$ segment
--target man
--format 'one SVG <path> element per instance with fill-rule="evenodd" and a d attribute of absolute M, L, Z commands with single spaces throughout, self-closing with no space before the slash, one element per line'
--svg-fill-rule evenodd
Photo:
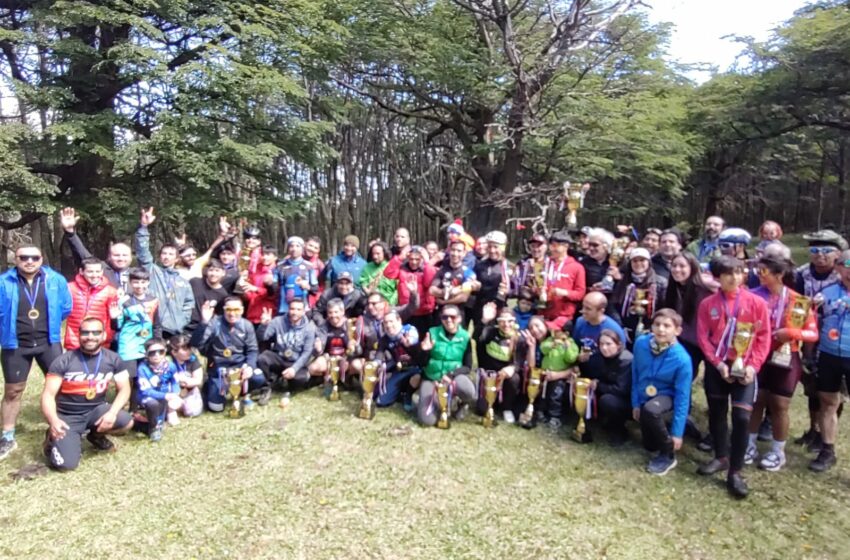
<path fill-rule="evenodd" d="M 313 351 L 317 332 L 316 325 L 305 316 L 306 305 L 303 300 L 298 299 L 291 301 L 286 315 L 281 315 L 272 319 L 271 312 L 264 313 L 257 333 L 260 340 L 273 342 L 273 350 L 263 351 L 258 360 L 259 367 L 272 387 L 280 383 L 291 390 L 307 388 L 312 380 L 307 365 Z"/>
<path fill-rule="evenodd" d="M 2 435 L 0 439 L 0 461 L 8 456 L 17 446 L 15 439 L 15 426 L 30 369 L 34 358 L 43 372 L 62 352 L 60 343 L 62 323 L 71 312 L 72 302 L 67 284 L 63 277 L 42 263 L 43 258 L 39 248 L 29 245 L 18 247 L 15 253 L 16 267 L 0 275 L 0 359 L 5 382 L 4 392 L 0 414 L 2 421 Z"/>
<path fill-rule="evenodd" d="M 478 288 L 479 284 L 475 272 L 464 264 L 464 257 L 466 253 L 465 243 L 457 239 L 450 244 L 448 262 L 443 264 L 434 276 L 428 289 L 436 304 L 437 313 L 439 313 L 443 306 L 451 304 L 460 307 L 464 305 L 469 299 L 471 292 Z"/>
<path fill-rule="evenodd" d="M 224 267 L 225 271 L 225 276 L 221 283 L 229 293 L 233 293 L 237 286 L 240 276 L 238 268 L 237 255 L 231 240 L 220 245 L 213 254 L 213 257 L 218 259 Z"/>
<path fill-rule="evenodd" d="M 575 322 L 572 331 L 572 335 L 579 347 L 580 351 L 578 358 L 580 371 L 584 377 L 592 377 L 590 372 L 599 370 L 602 366 L 601 362 L 603 358 L 599 351 L 599 336 L 603 330 L 609 329 L 617 333 L 624 345 L 626 338 L 624 331 L 616 321 L 605 314 L 608 303 L 606 296 L 600 292 L 588 292 L 582 301 L 581 316 Z"/>
<path fill-rule="evenodd" d="M 346 318 L 355 318 L 360 316 L 364 312 L 366 304 L 367 297 L 360 288 L 355 288 L 353 279 L 348 271 L 343 271 L 340 275 L 337 281 L 331 289 L 322 294 L 311 313 L 311 317 L 313 321 L 317 326 L 321 326 L 325 321 L 325 316 L 329 300 L 337 299 L 343 302 L 345 314 Z"/>
<path fill-rule="evenodd" d="M 475 279 L 478 284 L 471 316 L 474 327 L 474 333 L 480 333 L 482 326 L 482 310 L 487 303 L 494 303 L 499 311 L 506 305 L 510 287 L 510 279 L 512 274 L 511 265 L 505 258 L 507 237 L 502 231 L 491 231 L 485 236 L 486 244 L 486 256 L 477 263 L 475 269 Z"/>
<path fill-rule="evenodd" d="M 192 336 L 191 343 L 208 361 L 208 378 L 204 391 L 208 409 L 213 412 L 220 412 L 224 410 L 228 387 L 227 372 L 235 368 L 239 369 L 242 383 L 247 385 L 247 392 L 244 388 L 242 394 L 256 393 L 261 406 L 268 404 L 271 394 L 271 389 L 257 366 L 258 350 L 257 336 L 251 323 L 243 318 L 244 308 L 242 301 L 238 296 L 227 296 L 223 303 L 223 317 L 215 316 L 215 303 L 209 300 L 204 303 L 201 313 L 201 320 Z M 245 404 L 250 406 L 251 402 L 249 398 Z"/>
<path fill-rule="evenodd" d="M 160 248 L 159 264 L 155 264 L 150 249 L 150 238 L 149 227 L 155 220 L 154 207 L 141 210 L 140 225 L 136 233 L 136 252 L 139 264 L 150 272 L 151 280 L 149 291 L 160 301 L 159 310 L 163 334 L 163 338 L 167 339 L 174 335 L 182 333 L 184 328 L 189 324 L 195 304 L 191 286 L 179 273 L 175 267 L 177 260 L 177 250 L 174 245 L 166 244 Z"/>
<path fill-rule="evenodd" d="M 178 249 L 179 260 L 176 267 L 181 276 L 188 281 L 193 278 L 202 278 L 204 269 L 217 248 L 235 236 L 235 231 L 232 231 L 231 225 L 225 217 L 219 217 L 219 234 L 204 254 L 199 256 L 197 250 L 191 244 L 187 242 L 187 237 L 185 233 L 180 236 L 175 238 L 175 244 Z"/>
<path fill-rule="evenodd" d="M 132 260 L 131 248 L 125 243 L 114 243 L 110 246 L 104 269 L 104 274 L 110 285 L 117 289 L 120 297 L 129 292 L 129 271 Z M 60 212 L 60 223 L 65 232 L 64 237 L 70 247 L 75 260 L 79 266 L 82 261 L 93 257 L 75 231 L 76 225 L 80 218 L 73 208 L 67 207 Z"/>
<path fill-rule="evenodd" d="M 349 325 L 346 319 L 344 302 L 340 299 L 336 298 L 328 300 L 326 307 L 326 319 L 317 329 L 314 345 L 317 356 L 308 366 L 308 371 L 311 377 L 325 377 L 328 373 L 329 364 L 328 357 L 338 357 L 342 359 L 343 368 L 347 366 L 346 355 L 350 356 L 359 355 L 361 351 L 357 342 L 349 337 Z"/>
<path fill-rule="evenodd" d="M 88 432 L 87 439 L 98 451 L 112 451 L 116 448 L 106 435 L 123 435 L 133 426 L 133 420 L 129 413 L 123 410 L 130 397 L 131 389 L 128 371 L 117 354 L 103 347 L 106 335 L 105 324 L 98 319 L 84 319 L 80 329 L 81 344 L 79 350 L 66 352 L 53 361 L 46 370 L 45 383 L 41 398 L 41 408 L 49 426 L 45 439 L 44 450 L 49 466 L 59 471 L 69 471 L 77 468 L 81 459 L 81 440 L 84 433 Z M 110 380 L 114 382 L 117 392 L 111 406 L 105 399 Z"/>
<path fill-rule="evenodd" d="M 520 261 L 515 268 L 512 278 L 512 294 L 517 297 L 523 288 L 527 288 L 531 290 L 536 300 L 540 300 L 542 289 L 545 285 L 545 274 L 548 267 L 547 248 L 547 239 L 543 234 L 535 233 L 527 243 L 528 256 Z"/>
<path fill-rule="evenodd" d="M 294 236 L 287 240 L 288 257 L 276 267 L 274 275 L 275 281 L 271 287 L 273 291 L 279 293 L 278 315 L 286 313 L 290 304 L 294 301 L 303 301 L 307 306 L 309 294 L 317 292 L 318 286 L 318 278 L 312 265 L 303 259 L 304 240 L 300 237 Z"/>
<path fill-rule="evenodd" d="M 743 286 L 745 280 L 744 263 L 732 256 L 720 256 L 710 262 L 710 272 L 719 282 L 720 290 L 702 301 L 698 309 L 697 331 L 698 343 L 705 356 L 705 390 L 708 402 L 709 426 L 716 458 L 698 468 L 698 474 L 711 475 L 727 469 L 727 489 L 734 497 L 745 498 L 750 491 L 740 473 L 743 468 L 749 433 L 749 424 L 756 391 L 755 376 L 767 359 L 771 348 L 771 320 L 766 303 Z M 734 344 L 735 334 L 745 325 L 749 325 L 751 332 L 747 351 L 739 356 Z M 727 418 L 730 398 L 732 405 L 731 455 Z M 744 365 L 743 377 L 734 377 L 731 372 L 736 362 Z"/>
<path fill-rule="evenodd" d="M 345 271 L 349 272 L 354 280 L 355 285 L 359 287 L 359 280 L 362 270 L 366 264 L 365 259 L 360 255 L 359 250 L 360 242 L 358 237 L 354 235 L 348 235 L 344 238 L 342 251 L 327 262 L 319 280 L 322 283 L 329 281 L 331 285 L 335 284 L 341 272 Z"/>
<path fill-rule="evenodd" d="M 703 237 L 695 240 L 687 246 L 686 250 L 693 254 L 701 263 L 707 263 L 714 257 L 720 255 L 718 244 L 721 231 L 725 228 L 725 222 L 720 216 L 710 216 L 705 221 Z"/>
<path fill-rule="evenodd" d="M 657 254 L 650 250 L 652 267 L 657 276 L 662 277 L 665 281 L 669 280 L 672 260 L 682 251 L 681 239 L 677 231 L 671 230 L 666 230 L 660 235 Z"/>
<path fill-rule="evenodd" d="M 657 254 L 659 247 L 662 234 L 662 230 L 655 228 L 648 228 L 643 238 L 640 243 L 640 245 L 648 250 L 653 257 Z"/>
<path fill-rule="evenodd" d="M 589 289 L 600 291 L 602 290 L 602 281 L 608 273 L 609 267 L 609 254 L 613 246 L 614 240 L 613 234 L 601 228 L 593 228 L 588 235 L 588 239 L 586 253 L 579 261 L 585 270 L 585 281 Z"/>
<path fill-rule="evenodd" d="M 550 258 L 545 272 L 544 287 L 546 294 L 546 306 L 543 313 L 548 328 L 558 330 L 563 328 L 575 315 L 577 304 L 585 297 L 586 289 L 586 274 L 585 269 L 581 264 L 568 254 L 570 239 L 565 232 L 556 232 L 549 237 Z"/>
<path fill-rule="evenodd" d="M 192 289 L 195 305 L 192 312 L 191 319 L 186 329 L 189 334 L 193 333 L 202 318 L 202 310 L 204 303 L 209 301 L 213 302 L 215 314 L 222 314 L 224 300 L 230 295 L 223 285 L 225 274 L 224 266 L 218 259 L 210 259 L 203 270 L 203 278 L 192 278 L 189 282 Z"/>
<path fill-rule="evenodd" d="M 118 294 L 116 289 L 103 279 L 103 262 L 95 258 L 87 258 L 82 261 L 82 265 L 76 277 L 69 285 L 69 289 L 72 299 L 72 311 L 68 317 L 65 330 L 64 344 L 65 350 L 74 350 L 80 347 L 79 329 L 84 318 L 97 318 L 104 324 L 106 345 L 110 346 L 114 334 L 112 330 L 109 312 L 110 306 L 118 303 Z"/>
<path fill-rule="evenodd" d="M 447 247 L 444 258 L 444 263 L 448 258 L 448 254 L 452 243 L 459 240 L 463 242 L 465 246 L 464 264 L 470 269 L 474 269 L 476 262 L 476 256 L 472 250 L 475 245 L 475 241 L 472 236 L 465 232 L 460 220 L 457 220 L 448 226 L 447 231 Z"/>
<path fill-rule="evenodd" d="M 434 297 L 428 289 L 434 281 L 436 270 L 428 263 L 427 253 L 422 247 L 416 246 L 409 251 L 391 258 L 383 273 L 385 277 L 397 281 L 399 306 L 404 307 L 411 301 L 414 293 L 409 290 L 410 280 L 415 281 L 418 306 L 413 313 L 413 317 L 404 317 L 404 320 L 410 319 L 409 323 L 416 327 L 421 337 L 431 325 L 432 316 L 436 303 Z"/>
<path fill-rule="evenodd" d="M 841 281 L 824 289 L 821 293 L 822 305 L 822 314 L 816 384 L 820 400 L 821 418 L 821 428 L 823 443 L 816 459 L 810 463 L 809 468 L 816 472 L 824 472 L 836 464 L 835 444 L 838 430 L 838 411 L 841 401 L 840 391 L 842 380 L 850 387 L 850 329 L 846 325 L 850 311 L 850 254 L 850 250 L 843 250 L 839 256 L 836 268 Z"/>
<path fill-rule="evenodd" d="M 419 385 L 420 367 L 415 363 L 414 358 L 419 352 L 419 336 L 417 330 L 410 325 L 404 324 L 398 311 L 392 310 L 385 315 L 382 322 L 383 333 L 379 340 L 375 358 L 384 364 L 384 374 L 383 379 L 378 388 L 375 402 L 378 407 L 385 407 L 390 406 L 403 396 L 406 409 L 412 410 L 412 395 Z"/>
<path fill-rule="evenodd" d="M 392 255 L 399 255 L 411 246 L 410 235 L 409 230 L 403 227 L 397 229 L 395 232 L 393 241 L 394 241 L 391 251 Z"/>
<path fill-rule="evenodd" d="M 249 273 L 254 272 L 261 258 L 263 243 L 261 237 L 261 230 L 255 225 L 248 225 L 243 228 L 241 246 L 237 245 L 238 259 L 238 268 L 241 274 L 247 271 Z"/>

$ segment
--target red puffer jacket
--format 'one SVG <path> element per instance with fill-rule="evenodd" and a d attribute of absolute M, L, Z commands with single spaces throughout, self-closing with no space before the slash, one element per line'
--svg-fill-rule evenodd
<path fill-rule="evenodd" d="M 273 316 L 277 314 L 278 304 L 278 293 L 269 293 L 268 287 L 264 284 L 264 280 L 267 275 L 273 274 L 276 265 L 265 266 L 260 262 L 255 271 L 249 274 L 248 282 L 256 287 L 256 291 L 245 291 L 244 296 L 248 302 L 248 306 L 245 318 L 252 323 L 256 325 L 260 323 L 263 311 L 270 308 Z"/>
<path fill-rule="evenodd" d="M 104 347 L 108 347 L 114 335 L 111 326 L 109 311 L 110 304 L 117 301 L 118 297 L 117 290 L 109 284 L 105 278 L 96 286 L 91 286 L 82 274 L 78 274 L 75 279 L 68 284 L 72 299 L 72 310 L 67 320 L 64 341 L 65 350 L 74 350 L 80 347 L 79 331 L 83 319 L 89 317 L 100 319 L 104 325 L 106 336 Z"/>
<path fill-rule="evenodd" d="M 434 297 L 430 294 L 429 289 L 437 270 L 427 262 L 423 262 L 419 269 L 412 271 L 406 263 L 402 263 L 398 256 L 394 256 L 384 270 L 384 277 L 398 280 L 398 305 L 405 306 L 412 299 L 405 283 L 410 276 L 416 278 L 418 285 L 418 292 L 420 299 L 420 305 L 413 315 L 418 316 L 428 315 L 434 311 L 436 302 Z"/>

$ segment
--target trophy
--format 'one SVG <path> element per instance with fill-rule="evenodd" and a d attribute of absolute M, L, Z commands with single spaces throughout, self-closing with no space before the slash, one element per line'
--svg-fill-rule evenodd
<path fill-rule="evenodd" d="M 365 364 L 362 378 L 363 396 L 358 416 L 362 419 L 372 420 L 375 415 L 375 406 L 373 397 L 378 378 L 378 371 L 381 364 L 377 361 L 369 361 Z"/>
<path fill-rule="evenodd" d="M 628 245 L 629 241 L 627 237 L 620 237 L 614 239 L 608 258 L 609 266 L 615 267 L 619 266 L 620 262 L 625 258 L 625 249 Z M 606 274 L 602 281 L 602 290 L 608 292 L 612 291 L 614 287 L 614 279 L 610 274 Z"/>
<path fill-rule="evenodd" d="M 329 378 L 329 383 L 326 389 L 326 393 L 329 401 L 336 401 L 340 400 L 340 397 L 338 385 L 340 380 L 341 366 L 340 367 L 341 357 L 339 356 L 326 356 L 326 360 L 328 364 Z"/>
<path fill-rule="evenodd" d="M 573 228 L 577 227 L 577 211 L 583 207 L 584 198 L 586 193 L 590 188 L 590 184 L 586 183 L 582 185 L 576 184 L 566 181 L 563 186 L 568 213 L 566 223 L 569 228 Z"/>
<path fill-rule="evenodd" d="M 226 376 L 228 382 L 227 399 L 230 403 L 229 414 L 230 418 L 239 418 L 245 415 L 245 410 L 241 398 L 243 387 L 243 383 L 241 377 L 242 372 L 241 367 L 237 367 L 227 369 Z"/>
<path fill-rule="evenodd" d="M 481 424 L 485 427 L 491 428 L 496 425 L 494 405 L 498 397 L 499 388 L 498 383 L 498 376 L 497 372 L 481 370 L 481 374 L 484 380 L 484 396 L 487 408 Z"/>
<path fill-rule="evenodd" d="M 548 301 L 548 291 L 545 262 L 535 262 L 533 264 L 533 279 L 535 286 L 538 290 L 539 294 L 538 299 L 538 308 L 543 309 L 547 307 Z"/>
<path fill-rule="evenodd" d="M 798 294 L 794 298 L 788 311 L 786 320 L 788 328 L 801 329 L 805 326 L 806 320 L 812 307 L 813 303 L 812 299 Z M 790 342 L 785 342 L 778 350 L 774 351 L 770 359 L 770 363 L 777 366 L 785 368 L 789 368 L 791 364 L 792 355 Z"/>
<path fill-rule="evenodd" d="M 648 289 L 635 289 L 635 290 L 629 311 L 632 315 L 638 316 L 638 320 L 635 332 L 635 339 L 644 334 L 645 330 L 644 319 L 648 312 L 649 304 L 648 293 Z"/>
<path fill-rule="evenodd" d="M 348 347 L 346 352 L 349 356 L 354 354 L 356 346 L 357 330 L 357 318 L 348 318 L 347 321 L 347 325 Z"/>
<path fill-rule="evenodd" d="M 450 382 L 444 382 L 435 382 L 435 389 L 440 413 L 436 428 L 447 429 L 450 427 L 449 420 L 450 394 Z"/>
<path fill-rule="evenodd" d="M 574 379 L 572 388 L 573 406 L 578 415 L 578 423 L 572 434 L 572 438 L 579 443 L 586 443 L 590 441 L 590 435 L 586 429 L 585 418 L 590 408 L 590 400 L 592 399 L 591 388 L 592 379 L 578 377 Z"/>
<path fill-rule="evenodd" d="M 520 424 L 524 426 L 531 425 L 533 420 L 534 408 L 534 403 L 540 391 L 542 382 L 543 372 L 542 368 L 535 367 L 530 369 L 527 390 L 528 404 L 525 411 L 520 416 Z"/>
<path fill-rule="evenodd" d="M 450 293 L 451 294 L 452 283 L 451 276 L 451 272 L 446 272 L 442 280 L 443 300 L 445 303 L 451 299 Z"/>
<path fill-rule="evenodd" d="M 754 327 L 753 323 L 747 323 L 737 322 L 733 337 L 732 344 L 736 354 L 736 357 L 731 367 L 730 372 L 730 376 L 741 378 L 745 377 L 744 356 L 748 350 L 752 341 L 754 334 Z"/>

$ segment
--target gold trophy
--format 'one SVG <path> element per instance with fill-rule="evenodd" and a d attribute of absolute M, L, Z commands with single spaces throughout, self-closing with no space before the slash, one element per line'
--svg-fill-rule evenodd
<path fill-rule="evenodd" d="M 340 366 L 341 356 L 331 356 L 333 357 L 326 356 L 326 360 L 328 365 L 329 377 L 329 387 L 327 388 L 328 400 L 331 401 L 339 401 L 340 397 L 338 385 L 340 380 L 341 364 Z"/>
<path fill-rule="evenodd" d="M 584 196 L 589 186 L 587 183 L 586 185 L 573 184 L 567 180 L 563 185 L 568 214 L 565 222 L 569 228 L 573 228 L 577 227 L 577 213 L 579 209 L 583 207 Z"/>
<path fill-rule="evenodd" d="M 647 314 L 649 305 L 648 290 L 644 289 L 636 289 L 630 307 L 630 313 L 638 317 L 638 321 L 635 332 L 635 340 L 645 332 L 644 318 Z"/>
<path fill-rule="evenodd" d="M 527 389 L 528 403 L 525 411 L 520 416 L 520 424 L 524 426 L 530 425 L 533 420 L 534 408 L 534 403 L 540 391 L 543 377 L 543 369 L 536 367 L 530 369 Z"/>
<path fill-rule="evenodd" d="M 736 355 L 730 370 L 730 376 L 740 378 L 745 377 L 744 356 L 749 348 L 754 334 L 754 327 L 753 323 L 748 323 L 738 322 L 733 336 L 732 345 L 735 351 Z"/>
<path fill-rule="evenodd" d="M 614 267 L 618 267 L 620 263 L 625 257 L 625 249 L 628 245 L 629 241 L 627 237 L 619 237 L 614 239 L 608 258 L 609 266 Z M 602 290 L 609 292 L 613 289 L 615 283 L 614 279 L 610 274 L 606 274 L 602 281 Z"/>
<path fill-rule="evenodd" d="M 348 318 L 347 322 L 348 349 L 347 347 L 346 352 L 349 356 L 355 354 L 357 331 L 357 318 Z"/>
<path fill-rule="evenodd" d="M 484 377 L 484 396 L 487 407 L 485 414 L 482 421 L 482 425 L 487 428 L 491 428 L 496 425 L 494 405 L 498 397 L 499 386 L 498 385 L 498 373 L 481 370 L 481 373 Z"/>
<path fill-rule="evenodd" d="M 451 272 L 446 272 L 441 282 L 443 293 L 443 301 L 448 302 L 451 298 L 450 294 L 451 294 L 452 283 L 451 276 Z"/>
<path fill-rule="evenodd" d="M 801 295 L 795 296 L 787 313 L 787 324 L 788 328 L 801 329 L 804 327 L 813 303 L 812 299 Z M 790 342 L 786 342 L 777 350 L 773 352 L 770 361 L 771 364 L 781 367 L 786 368 L 790 367 L 792 357 L 791 346 Z"/>
<path fill-rule="evenodd" d="M 548 289 L 546 276 L 547 272 L 545 268 L 545 262 L 535 262 L 533 264 L 533 282 L 538 291 L 538 308 L 543 309 L 547 307 L 548 301 Z"/>
<path fill-rule="evenodd" d="M 573 382 L 573 405 L 575 410 L 578 415 L 578 422 L 576 427 L 572 433 L 572 438 L 579 443 L 585 443 L 590 441 L 586 428 L 585 417 L 588 409 L 590 397 L 590 390 L 592 379 L 576 377 Z"/>
<path fill-rule="evenodd" d="M 449 420 L 449 393 L 450 381 L 448 382 L 435 382 L 435 389 L 440 413 L 436 428 L 447 429 L 450 427 Z"/>
<path fill-rule="evenodd" d="M 241 375 L 242 371 L 240 367 L 236 367 L 227 369 L 226 378 L 228 382 L 227 399 L 230 403 L 229 414 L 230 418 L 239 418 L 245 415 L 245 410 L 241 398 L 243 386 Z"/>
<path fill-rule="evenodd" d="M 368 361 L 364 366 L 362 380 L 363 396 L 358 416 L 362 419 L 372 420 L 375 415 L 374 392 L 378 380 L 378 371 L 381 363 L 377 361 Z"/>

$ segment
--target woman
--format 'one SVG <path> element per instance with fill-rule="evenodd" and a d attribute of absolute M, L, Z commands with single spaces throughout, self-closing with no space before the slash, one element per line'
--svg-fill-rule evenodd
<path fill-rule="evenodd" d="M 385 277 L 383 273 L 389 262 L 389 250 L 385 242 L 377 241 L 370 245 L 367 257 L 367 262 L 362 271 L 359 280 L 359 284 L 362 290 L 368 295 L 376 291 L 382 294 L 392 306 L 398 305 L 398 297 L 396 280 Z"/>
<path fill-rule="evenodd" d="M 641 246 L 632 250 L 629 255 L 628 261 L 622 271 L 622 276 L 615 286 L 608 304 L 607 314 L 613 318 L 622 325 L 628 336 L 628 346 L 630 349 L 636 338 L 641 334 L 649 331 L 652 316 L 657 309 L 661 308 L 667 286 L 667 281 L 655 273 L 651 266 L 649 251 Z"/>
<path fill-rule="evenodd" d="M 631 352 L 625 348 L 625 342 L 618 333 L 610 329 L 603 329 L 599 335 L 598 348 L 602 358 L 588 363 L 593 365 L 585 369 L 582 375 L 593 380 L 592 387 L 598 403 L 599 417 L 610 433 L 610 442 L 612 446 L 620 446 L 628 440 L 628 433 L 624 425 L 631 415 L 631 403 L 632 363 L 633 357 Z"/>
<path fill-rule="evenodd" d="M 784 448 L 789 432 L 789 408 L 792 396 L 801 377 L 802 370 L 799 350 L 802 342 L 816 342 L 818 338 L 818 328 L 813 308 L 809 307 L 803 328 L 795 328 L 788 325 L 789 313 L 799 295 L 789 287 L 794 281 L 794 265 L 789 261 L 766 256 L 758 261 L 758 270 L 761 286 L 752 292 L 767 301 L 772 331 L 772 353 L 758 374 L 758 394 L 749 424 L 749 441 L 744 464 L 752 464 L 758 457 L 757 438 L 761 422 L 767 406 L 772 423 L 773 439 L 771 451 L 764 455 L 758 465 L 761 469 L 773 472 L 780 470 L 786 462 Z M 790 356 L 781 350 L 785 343 L 790 343 Z"/>

